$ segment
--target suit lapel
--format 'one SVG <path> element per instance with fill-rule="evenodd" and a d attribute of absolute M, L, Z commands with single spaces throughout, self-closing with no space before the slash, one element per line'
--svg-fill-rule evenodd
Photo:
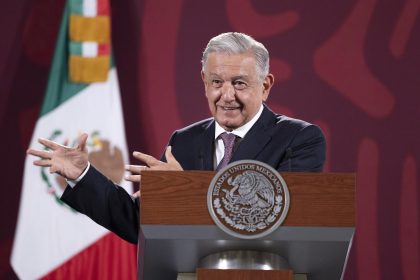
<path fill-rule="evenodd" d="M 239 144 L 239 145 L 232 158 L 230 162 L 247 159 L 255 159 L 257 156 L 263 149 L 271 140 L 271 136 L 269 133 L 269 128 L 275 116 L 265 105 L 262 114 L 258 120 L 248 132 Z"/>
<path fill-rule="evenodd" d="M 215 127 L 214 120 L 205 126 L 203 133 L 197 138 L 198 153 L 197 164 L 199 170 L 214 170 L 213 164 L 214 146 L 214 135 Z"/>

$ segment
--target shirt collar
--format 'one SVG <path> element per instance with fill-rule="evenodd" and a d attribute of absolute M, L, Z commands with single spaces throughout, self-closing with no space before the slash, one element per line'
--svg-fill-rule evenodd
<path fill-rule="evenodd" d="M 262 104 L 259 110 L 255 116 L 248 122 L 246 123 L 242 126 L 228 133 L 232 133 L 241 138 L 244 138 L 247 133 L 256 122 L 258 120 L 262 113 L 263 109 L 264 106 Z M 217 121 L 215 123 L 215 139 L 217 139 L 223 132 L 227 132 L 219 125 Z"/>

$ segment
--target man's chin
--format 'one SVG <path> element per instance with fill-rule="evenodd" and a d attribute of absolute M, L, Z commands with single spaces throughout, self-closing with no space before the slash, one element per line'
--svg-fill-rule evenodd
<path fill-rule="evenodd" d="M 231 131 L 238 128 L 242 125 L 240 122 L 231 120 L 220 120 L 220 121 L 216 119 L 216 120 L 220 126 L 224 128 L 227 131 Z"/>

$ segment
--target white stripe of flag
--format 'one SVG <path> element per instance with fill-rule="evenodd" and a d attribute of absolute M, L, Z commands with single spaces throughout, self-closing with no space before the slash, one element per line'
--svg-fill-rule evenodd
<path fill-rule="evenodd" d="M 96 17 L 97 15 L 97 1 L 95 0 L 83 0 L 83 15 L 87 17 Z"/>

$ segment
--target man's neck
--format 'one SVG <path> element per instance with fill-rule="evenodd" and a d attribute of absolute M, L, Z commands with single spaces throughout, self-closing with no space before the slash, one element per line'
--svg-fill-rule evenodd
<path fill-rule="evenodd" d="M 215 139 L 217 139 L 217 138 L 221 133 L 226 132 L 232 133 L 242 138 L 244 138 L 247 133 L 257 121 L 261 115 L 263 111 L 264 106 L 261 103 L 261 106 L 259 110 L 252 119 L 240 127 L 236 128 L 231 131 L 226 131 L 216 120 L 215 127 Z"/>

